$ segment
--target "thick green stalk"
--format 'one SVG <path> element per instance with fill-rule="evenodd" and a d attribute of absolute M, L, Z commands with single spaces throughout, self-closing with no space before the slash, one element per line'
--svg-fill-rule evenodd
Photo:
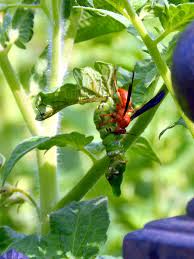
<path fill-rule="evenodd" d="M 29 130 L 32 135 L 37 135 L 39 134 L 38 127 L 36 126 L 35 119 L 35 115 L 32 106 L 24 92 L 21 87 L 20 82 L 16 74 L 11 65 L 7 56 L 7 53 L 1 51 L 0 56 L 0 65 L 5 77 L 12 92 L 19 109 Z M 39 172 L 42 171 L 43 165 L 43 160 L 40 150 L 35 153 L 37 154 L 38 162 Z M 42 210 L 40 210 L 41 215 L 42 214 Z M 41 192 L 41 187 L 40 189 L 40 193 L 43 193 Z"/>
<path fill-rule="evenodd" d="M 57 167 L 57 155 L 56 148 L 54 148 L 45 154 L 44 161 L 40 166 L 39 178 L 40 184 L 40 206 L 41 212 L 42 226 L 41 233 L 44 234 L 48 232 L 49 228 L 48 216 L 52 209 L 55 205 L 58 199 L 58 190 Z M 62 83 L 64 73 L 63 72 L 63 25 L 62 21 L 61 0 L 59 1 L 52 0 L 51 2 L 47 1 L 41 1 L 44 7 L 44 11 L 50 4 L 51 8 L 51 18 L 49 31 L 51 40 L 50 41 L 49 51 L 51 51 L 50 55 L 51 59 L 50 62 L 51 65 L 49 78 L 49 87 L 50 89 L 61 85 Z M 47 130 L 46 134 L 55 134 L 57 130 L 58 119 L 56 115 L 55 117 L 49 120 L 49 124 L 45 122 L 45 129 Z M 41 157 L 37 157 L 42 161 Z M 47 132 L 51 129 L 52 132 Z"/>
<path fill-rule="evenodd" d="M 1 68 L 10 88 L 20 111 L 28 128 L 32 135 L 38 135 L 38 131 L 37 126 L 34 119 L 35 115 L 30 102 L 20 85 L 20 82 L 15 72 L 12 67 L 8 58 L 7 53 L 1 51 L 0 56 L 0 64 Z"/>
<path fill-rule="evenodd" d="M 105 174 L 108 168 L 109 162 L 109 158 L 106 156 L 100 160 L 94 164 L 94 165 L 87 173 L 78 183 L 65 197 L 60 200 L 54 208 L 54 210 L 60 209 L 69 203 L 73 201 L 79 201 L 96 183 L 100 178 L 101 176 Z"/>
<path fill-rule="evenodd" d="M 87 173 L 72 189 L 72 190 L 61 199 L 54 208 L 54 210 L 60 209 L 69 203 L 73 201 L 77 201 L 81 200 L 84 196 L 97 182 L 107 171 L 109 163 L 109 158 L 106 156 L 95 163 L 94 164 L 93 166 Z M 141 115 L 141 117 L 137 119 L 135 123 L 126 136 L 124 143 L 124 147 L 126 151 L 136 140 L 144 131 L 151 121 L 153 117 L 160 105 L 159 103 L 158 105 L 153 108 L 147 112 Z M 161 90 L 163 89 L 162 87 Z"/>
<path fill-rule="evenodd" d="M 162 57 L 159 51 L 156 43 L 152 40 L 147 31 L 143 23 L 134 10 L 129 0 L 124 0 L 127 13 L 126 14 L 123 10 L 122 12 L 132 23 L 135 28 L 138 32 L 145 44 L 157 67 L 159 72 L 163 79 L 168 89 L 171 94 L 178 109 L 182 117 L 186 123 L 193 137 L 194 137 L 194 125 L 186 116 L 182 111 L 176 99 L 172 85 L 171 78 L 171 74 L 169 69 L 166 63 Z"/>

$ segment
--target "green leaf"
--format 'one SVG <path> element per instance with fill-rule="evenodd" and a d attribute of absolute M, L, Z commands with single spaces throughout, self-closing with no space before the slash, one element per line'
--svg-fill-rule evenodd
<path fill-rule="evenodd" d="M 119 32 L 125 29 L 125 26 L 121 23 L 109 16 L 100 15 L 95 13 L 95 17 L 91 12 L 85 11 L 84 11 L 80 20 L 75 41 L 76 43 L 88 40 L 107 34 L 115 32 Z"/>
<path fill-rule="evenodd" d="M 96 62 L 95 65 L 96 70 L 92 68 L 88 67 L 82 68 L 74 68 L 73 73 L 74 77 L 78 85 L 72 84 L 66 84 L 62 86 L 53 92 L 49 93 L 45 93 L 41 92 L 37 95 L 35 104 L 37 113 L 36 120 L 43 120 L 62 110 L 62 109 L 74 104 L 81 104 L 93 102 L 99 102 L 103 100 L 108 96 L 112 95 L 112 91 L 113 75 L 114 68 L 111 64 L 100 62 Z"/>
<path fill-rule="evenodd" d="M 175 5 L 171 4 L 167 7 L 169 8 L 162 6 L 155 6 L 154 8 L 154 12 L 157 17 L 159 17 L 161 23 L 166 32 L 169 33 L 176 31 L 180 31 L 189 23 L 194 20 L 194 3 L 182 3 L 184 4 Z"/>
<path fill-rule="evenodd" d="M 153 149 L 151 145 L 147 139 L 143 137 L 139 137 L 136 142 L 132 145 L 132 150 L 133 150 L 141 155 L 143 155 L 145 157 L 149 158 L 151 160 L 161 164 L 161 162 L 156 153 Z"/>
<path fill-rule="evenodd" d="M 0 169 L 4 164 L 6 159 L 5 158 L 1 153 L 0 155 Z"/>
<path fill-rule="evenodd" d="M 155 80 L 158 74 L 157 75 L 157 70 L 155 65 L 153 61 L 149 59 L 136 63 L 134 70 L 134 79 L 132 93 L 132 102 L 134 107 L 138 107 L 143 105 L 144 104 L 153 97 L 153 92 L 155 88 L 151 87 Z M 132 73 L 127 70 L 118 68 L 118 75 L 117 77 L 119 82 L 121 82 L 122 86 L 127 90 L 132 79 Z"/>
<path fill-rule="evenodd" d="M 179 121 L 174 122 L 174 123 L 167 127 L 163 130 L 161 131 L 159 135 L 159 140 L 165 132 L 170 129 L 174 128 L 176 126 L 180 125 L 185 127 L 186 128 L 187 128 L 186 124 L 182 117 L 177 120 Z"/>
<path fill-rule="evenodd" d="M 44 255 L 43 254 L 40 245 L 40 238 L 36 235 L 30 235 L 23 238 L 24 239 L 16 240 L 18 241 L 12 243 L 10 247 L 13 249 L 17 250 L 17 251 L 22 253 L 30 257 L 31 258 L 35 259 L 36 258 L 45 258 L 40 256 Z"/>
<path fill-rule="evenodd" d="M 74 84 L 65 84 L 53 92 L 48 93 L 40 92 L 36 97 L 35 105 L 36 107 L 36 120 L 42 121 L 50 117 L 64 108 L 65 108 L 71 105 L 79 103 L 80 98 L 81 94 L 81 91 L 79 86 Z"/>
<path fill-rule="evenodd" d="M 84 98 L 91 98 L 100 97 L 111 96 L 112 92 L 113 74 L 114 68 L 111 64 L 100 62 L 96 62 L 95 65 L 96 70 L 93 69 L 89 67 L 81 68 L 83 69 L 77 68 L 76 67 L 73 71 L 74 76 L 76 81 L 81 90 L 81 97 Z"/>
<path fill-rule="evenodd" d="M 33 35 L 34 17 L 34 13 L 33 11 L 28 9 L 28 10 L 21 8 L 23 9 L 17 9 L 13 17 L 12 24 L 13 29 L 17 29 L 19 32 L 19 36 L 16 42 L 14 43 L 20 48 L 25 48 L 25 44 L 30 41 Z"/>
<path fill-rule="evenodd" d="M 48 140 L 43 143 L 39 145 L 38 144 L 38 149 L 45 150 L 47 150 L 54 146 L 63 147 L 69 147 L 74 149 L 80 151 L 87 145 L 92 142 L 93 138 L 92 136 L 86 137 L 85 135 L 75 132 L 74 132 L 67 134 L 63 134 L 57 135 L 53 137 L 50 137 L 49 140 Z"/>
<path fill-rule="evenodd" d="M 12 18 L 10 14 L 8 12 L 6 13 L 5 14 L 3 18 L 3 22 L 0 26 L 0 43 L 3 47 L 7 47 L 6 46 L 9 40 L 8 33 L 11 27 Z"/>
<path fill-rule="evenodd" d="M 148 92 L 149 88 L 156 78 L 157 74 L 157 70 L 155 65 L 153 61 L 149 60 L 145 60 L 142 62 L 138 62 L 135 67 L 135 78 L 133 87 L 132 96 L 133 105 L 136 106 L 140 106 L 147 102 L 149 98 Z"/>
<path fill-rule="evenodd" d="M 57 135 L 53 137 L 32 137 L 19 144 L 13 151 L 10 157 L 6 162 L 3 168 L 2 177 L 3 184 L 4 184 L 11 171 L 19 159 L 25 155 L 27 153 L 36 148 L 43 150 L 47 150 L 51 148 L 52 146 L 69 147 L 73 148 L 77 150 L 81 150 L 85 147 L 84 146 L 88 144 L 93 140 L 93 136 L 87 137 L 86 137 L 82 134 L 75 132 L 74 132 L 67 134 L 63 134 Z"/>
<path fill-rule="evenodd" d="M 40 91 L 40 89 L 45 89 L 47 85 L 47 75 L 49 67 L 48 54 L 48 45 L 41 54 L 38 59 L 36 63 L 33 67 L 31 72 L 30 83 L 30 91 L 31 95 L 38 94 L 36 93 Z"/>
<path fill-rule="evenodd" d="M 17 240 L 23 239 L 22 238 L 26 235 L 20 234 L 18 233 L 13 230 L 7 226 L 4 226 L 0 227 L 0 253 L 3 253 L 10 245 L 12 243 Z"/>
<path fill-rule="evenodd" d="M 77 6 L 73 8 L 77 8 L 82 9 L 86 11 L 90 11 L 89 13 L 95 12 L 93 13 L 95 13 L 99 16 L 104 17 L 110 17 L 114 19 L 116 21 L 117 21 L 125 27 L 126 27 L 127 29 L 130 24 L 129 20 L 123 16 L 117 13 L 110 11 L 102 9 L 96 8 L 87 7 L 81 6 Z M 115 31 L 115 28 L 114 29 Z"/>
<path fill-rule="evenodd" d="M 107 202 L 106 198 L 101 197 L 93 200 L 80 202 L 73 202 L 68 206 L 55 212 L 51 213 L 50 218 L 50 223 L 51 233 L 59 236 L 59 241 L 61 244 L 62 249 L 66 252 L 70 252 L 76 257 L 82 257 L 86 259 L 97 255 L 99 250 L 99 246 L 105 242 L 107 237 L 106 234 L 109 224 L 109 219 L 107 209 Z"/>
<path fill-rule="evenodd" d="M 103 146 L 102 142 L 93 142 L 89 143 L 89 144 L 85 146 L 85 149 L 89 151 L 91 153 L 96 156 L 101 155 L 102 153 L 105 149 L 104 144 Z"/>

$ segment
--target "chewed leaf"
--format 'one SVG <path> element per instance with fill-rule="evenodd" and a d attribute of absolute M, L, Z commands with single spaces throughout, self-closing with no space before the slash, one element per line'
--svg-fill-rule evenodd
<path fill-rule="evenodd" d="M 36 109 L 37 111 L 36 120 L 43 120 L 53 115 L 63 109 L 71 105 L 77 104 L 81 104 L 93 102 L 99 102 L 105 99 L 112 94 L 112 90 L 113 72 L 114 68 L 111 64 L 100 62 L 95 62 L 95 69 L 89 67 L 81 68 L 76 68 L 72 71 L 77 84 L 66 84 L 62 86 L 53 92 L 47 93 L 41 92 L 37 95 L 36 100 Z"/>
<path fill-rule="evenodd" d="M 74 84 L 65 84 L 56 90 L 52 92 L 47 93 L 41 92 L 36 96 L 36 100 L 35 104 L 36 108 L 36 120 L 40 120 L 38 121 L 44 120 L 50 117 L 64 108 L 69 106 L 75 104 L 79 103 L 79 99 L 81 94 L 80 87 Z"/>
<path fill-rule="evenodd" d="M 60 246 L 64 249 L 64 252 L 69 252 L 77 258 L 93 258 L 98 253 L 100 245 L 101 245 L 105 242 L 107 237 L 106 234 L 109 224 L 109 218 L 107 208 L 107 199 L 103 197 L 100 197 L 95 199 L 87 201 L 79 202 L 73 202 L 66 207 L 50 214 L 50 223 L 51 233 L 58 236 L 61 244 Z"/>
<path fill-rule="evenodd" d="M 28 139 L 21 143 L 15 148 L 10 157 L 6 162 L 3 168 L 2 177 L 3 185 L 11 172 L 11 171 L 19 159 L 25 155 L 27 153 L 36 148 L 40 149 L 41 150 L 47 150 L 54 146 L 67 147 L 73 148 L 77 150 L 81 150 L 85 147 L 84 146 L 88 144 L 93 140 L 93 136 L 85 137 L 84 135 L 77 132 L 73 132 L 68 134 L 63 134 L 57 135 L 53 137 L 33 137 L 29 139 Z"/>
<path fill-rule="evenodd" d="M 156 16 L 159 17 L 161 23 L 167 34 L 168 33 L 182 30 L 186 25 L 194 19 L 194 3 L 181 3 L 183 4 L 176 5 L 172 4 L 168 5 L 168 7 L 160 5 L 161 6 L 156 6 L 154 7 L 154 11 Z"/>
<path fill-rule="evenodd" d="M 79 68 L 75 68 L 73 71 L 74 76 L 77 83 L 81 90 L 81 97 L 84 98 L 90 98 L 101 97 L 110 95 L 109 90 L 106 85 L 105 86 L 102 77 L 102 75 L 97 71 L 89 67 L 86 67 L 81 69 Z"/>
<path fill-rule="evenodd" d="M 179 119 L 179 120 L 167 127 L 163 130 L 161 132 L 159 135 L 159 140 L 165 132 L 170 129 L 174 128 L 176 126 L 180 125 L 185 127 L 186 128 L 187 128 L 186 124 L 182 117 L 180 118 Z"/>
<path fill-rule="evenodd" d="M 23 9 L 17 9 L 13 17 L 12 24 L 12 28 L 16 30 L 18 30 L 19 34 L 17 41 L 15 43 L 18 47 L 23 48 L 25 48 L 25 44 L 30 41 L 33 35 L 34 17 L 34 13 L 32 10 L 28 10 L 21 8 Z"/>
<path fill-rule="evenodd" d="M 133 144 L 132 149 L 133 150 L 138 153 L 152 160 L 153 161 L 154 161 L 161 164 L 161 162 L 156 153 L 153 149 L 151 145 L 147 139 L 143 137 L 139 137 L 135 143 Z"/>

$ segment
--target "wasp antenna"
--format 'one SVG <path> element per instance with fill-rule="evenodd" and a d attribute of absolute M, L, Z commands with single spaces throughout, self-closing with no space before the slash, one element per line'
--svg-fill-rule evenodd
<path fill-rule="evenodd" d="M 130 84 L 129 83 L 128 92 L 127 100 L 126 104 L 123 116 L 125 115 L 128 109 L 129 103 L 131 99 L 132 90 L 134 79 L 135 72 L 133 70 L 132 75 L 132 80 Z"/>
<path fill-rule="evenodd" d="M 117 89 L 117 68 L 115 65 L 113 75 L 113 85 L 116 91 Z"/>

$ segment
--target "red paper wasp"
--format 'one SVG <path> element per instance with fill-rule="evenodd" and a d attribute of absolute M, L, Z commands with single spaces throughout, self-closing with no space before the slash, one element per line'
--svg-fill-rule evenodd
<path fill-rule="evenodd" d="M 116 102 L 116 104 L 115 111 L 111 113 L 107 114 L 101 114 L 101 117 L 105 117 L 108 116 L 112 119 L 102 124 L 103 125 L 107 124 L 108 123 L 116 123 L 116 129 L 113 131 L 109 130 L 109 132 L 111 132 L 117 135 L 124 134 L 126 133 L 126 129 L 130 122 L 137 117 L 155 106 L 163 99 L 165 95 L 165 91 L 163 90 L 158 93 L 158 94 L 145 104 L 139 109 L 135 110 L 132 105 L 131 94 L 132 94 L 132 90 L 134 79 L 134 71 L 132 75 L 132 80 L 130 84 L 129 83 L 128 91 L 122 88 L 117 88 L 116 74 L 116 70 L 115 69 L 114 78 L 114 86 L 116 90 L 117 98 L 118 102 Z"/>

